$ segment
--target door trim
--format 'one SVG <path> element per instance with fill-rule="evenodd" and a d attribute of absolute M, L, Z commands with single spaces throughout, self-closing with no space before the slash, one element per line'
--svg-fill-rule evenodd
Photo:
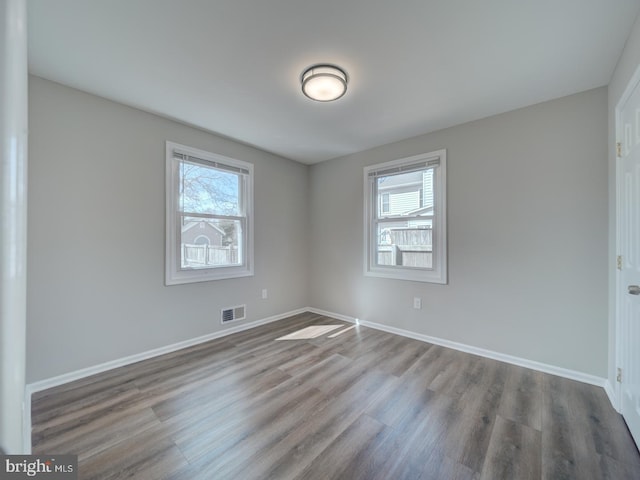
<path fill-rule="evenodd" d="M 26 187 L 28 111 L 27 104 L 28 88 L 26 18 L 27 12 L 25 0 L 11 0 L 1 3 L 0 48 L 7 54 L 0 58 L 0 92 L 3 108 L 0 115 L 0 220 L 2 227 L 0 231 L 0 269 L 1 273 L 0 288 L 0 401 L 2 405 L 0 425 L 0 447 L 9 454 L 19 454 L 24 452 L 23 423 L 25 405 L 26 293 L 26 242 L 27 202 Z"/>

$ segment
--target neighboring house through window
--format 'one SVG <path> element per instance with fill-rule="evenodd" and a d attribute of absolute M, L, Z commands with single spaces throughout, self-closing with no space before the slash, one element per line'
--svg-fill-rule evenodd
<path fill-rule="evenodd" d="M 365 275 L 437 283 L 447 283 L 446 216 L 446 150 L 433 152 L 371 166 L 364 169 L 365 187 Z"/>
<path fill-rule="evenodd" d="M 389 213 L 390 209 L 390 194 L 388 193 L 381 193 L 381 202 L 382 208 L 381 206 L 382 213 Z"/>
<path fill-rule="evenodd" d="M 252 178 L 253 166 L 248 163 L 170 142 L 166 142 L 166 153 L 167 202 L 166 211 L 166 284 L 170 285 L 253 275 L 252 235 Z"/>

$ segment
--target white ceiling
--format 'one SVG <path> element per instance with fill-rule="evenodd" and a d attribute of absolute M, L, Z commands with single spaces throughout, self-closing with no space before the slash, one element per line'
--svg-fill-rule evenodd
<path fill-rule="evenodd" d="M 638 0 L 122 0 L 28 0 L 30 73 L 202 128 L 292 159 L 310 164 L 532 104 L 608 84 L 640 6 Z M 302 95 L 298 78 L 306 66 L 323 62 L 339 64 L 350 76 L 348 94 L 334 103 L 315 103 Z"/>

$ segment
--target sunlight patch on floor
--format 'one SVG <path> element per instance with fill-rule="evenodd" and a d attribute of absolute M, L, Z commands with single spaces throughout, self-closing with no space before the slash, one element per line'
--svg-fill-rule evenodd
<path fill-rule="evenodd" d="M 287 335 L 278 338 L 275 340 L 290 340 L 311 339 L 316 338 L 334 330 L 343 327 L 343 325 L 319 325 L 315 326 L 310 326 L 297 331 Z"/>
<path fill-rule="evenodd" d="M 334 338 L 356 327 L 356 325 L 351 325 L 353 326 L 348 327 L 343 330 L 336 332 L 328 336 L 328 338 Z"/>

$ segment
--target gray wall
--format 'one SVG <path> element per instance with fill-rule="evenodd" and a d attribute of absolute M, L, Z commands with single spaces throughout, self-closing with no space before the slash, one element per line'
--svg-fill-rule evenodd
<path fill-rule="evenodd" d="M 608 254 L 609 262 L 609 364 L 608 377 L 612 385 L 615 385 L 616 371 L 616 334 L 615 330 L 616 314 L 616 301 L 615 297 L 616 277 L 616 167 L 615 146 L 616 142 L 615 129 L 615 109 L 636 70 L 640 65 L 640 17 L 638 17 L 627 40 L 625 47 L 616 67 L 608 88 L 608 101 L 609 147 L 608 152 L 609 168 L 608 172 L 609 180 L 609 250 Z"/>
<path fill-rule="evenodd" d="M 247 303 L 248 322 L 307 306 L 308 167 L 160 117 L 34 77 L 30 77 L 28 296 L 27 382 L 32 382 L 221 330 L 220 308 Z M 255 277 L 164 287 L 165 163 L 165 143 L 166 139 L 254 163 L 255 169 Z M 260 289 L 268 288 L 269 298 L 262 301 Z"/>
<path fill-rule="evenodd" d="M 607 88 L 600 88 L 370 150 L 313 166 L 311 170 L 311 306 L 325 310 L 599 376 L 607 375 Z M 363 166 L 443 148 L 447 148 L 448 188 L 449 286 L 364 277 L 363 272 Z M 423 310 L 412 309 L 413 296 L 422 297 Z"/>
<path fill-rule="evenodd" d="M 607 89 L 602 88 L 503 114 L 309 167 L 159 117 L 35 77 L 30 77 L 30 133 L 28 291 L 28 383 L 220 330 L 219 308 L 246 302 L 249 322 L 309 305 L 334 312 L 604 377 L 607 369 Z M 168 287 L 164 287 L 164 145 L 165 139 L 252 162 L 255 166 L 255 277 Z M 363 166 L 442 148 L 448 150 L 449 286 L 363 277 Z M 414 295 L 423 298 L 423 310 L 412 309 Z M 269 288 L 269 300 L 260 300 L 260 289 Z"/>

